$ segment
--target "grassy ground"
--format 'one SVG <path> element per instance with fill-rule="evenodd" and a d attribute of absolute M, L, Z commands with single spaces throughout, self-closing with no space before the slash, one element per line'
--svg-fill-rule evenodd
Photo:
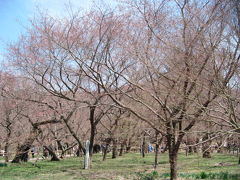
<path fill-rule="evenodd" d="M 0 167 L 0 180 L 73 180 L 96 179 L 115 179 L 113 180 L 136 179 L 148 180 L 155 179 L 165 179 L 169 178 L 169 167 L 167 154 L 161 154 L 159 158 L 159 166 L 156 171 L 153 171 L 153 166 L 154 154 L 147 154 L 145 158 L 141 158 L 139 154 L 126 154 L 122 157 L 117 157 L 117 159 L 110 159 L 110 156 L 104 163 L 102 160 L 101 154 L 94 155 L 91 170 L 83 170 L 83 158 L 67 158 L 59 162 L 51 162 L 47 160 L 42 160 L 34 163 L 10 164 L 6 167 Z M 214 154 L 211 159 L 202 159 L 200 155 L 190 155 L 186 157 L 184 154 L 180 154 L 178 163 L 179 175 L 181 179 L 192 178 L 192 179 L 201 178 L 214 178 L 229 179 L 230 175 L 234 179 L 240 179 L 240 166 L 237 164 L 238 160 L 237 156 Z"/>

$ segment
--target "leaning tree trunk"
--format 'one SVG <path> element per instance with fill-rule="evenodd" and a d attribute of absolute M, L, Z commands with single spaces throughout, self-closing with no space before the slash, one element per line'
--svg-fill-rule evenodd
<path fill-rule="evenodd" d="M 28 137 L 22 145 L 18 146 L 16 154 L 13 160 L 12 159 L 12 163 L 17 163 L 22 162 L 20 161 L 27 162 L 28 160 L 28 153 L 33 143 L 38 136 L 41 132 L 40 128 L 36 127 L 38 126 L 33 126 L 32 130 L 30 131 L 30 135 Z"/>
<path fill-rule="evenodd" d="M 30 121 L 32 125 L 32 130 L 30 132 L 29 136 L 22 145 L 18 146 L 16 154 L 13 160 L 12 159 L 12 163 L 18 163 L 22 161 L 26 162 L 27 160 L 28 162 L 28 152 L 30 149 L 34 141 L 35 141 L 42 131 L 41 130 L 39 127 L 39 126 L 53 123 L 57 123 L 60 122 L 55 119 L 51 119 L 53 120 L 48 120 L 40 122 L 33 123 Z M 30 119 L 27 115 L 26 117 L 30 120 Z"/>
<path fill-rule="evenodd" d="M 69 120 L 71 116 L 70 117 L 71 113 L 69 116 L 69 117 L 66 118 L 62 117 L 63 121 L 64 122 L 66 126 L 73 138 L 77 141 L 79 148 L 79 150 L 81 149 L 81 151 L 80 151 L 79 151 L 79 155 L 80 157 L 80 153 L 82 150 L 83 154 L 85 154 L 85 148 L 84 148 L 80 139 L 69 124 L 68 120 Z M 78 154 L 77 155 L 78 157 Z"/>
<path fill-rule="evenodd" d="M 77 143 L 74 144 L 69 147 L 65 149 L 64 148 L 61 154 L 60 158 L 63 158 L 64 154 L 68 151 L 74 148 L 75 145 L 76 147 Z M 73 153 L 69 154 L 72 155 L 72 154 Z"/>
<path fill-rule="evenodd" d="M 51 156 L 51 161 L 60 161 L 60 160 L 52 149 L 53 148 L 47 147 L 49 146 L 44 146 L 44 148 L 48 151 L 50 156 Z"/>

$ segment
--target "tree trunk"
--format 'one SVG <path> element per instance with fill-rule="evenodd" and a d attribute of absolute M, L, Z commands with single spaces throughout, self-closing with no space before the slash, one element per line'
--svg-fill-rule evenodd
<path fill-rule="evenodd" d="M 4 152 L 5 150 L 4 154 L 5 162 L 9 162 L 9 157 L 8 152 L 9 144 L 8 139 L 4 147 Z"/>
<path fill-rule="evenodd" d="M 92 123 L 91 121 L 91 127 L 90 140 L 89 149 L 89 153 L 90 157 L 92 157 L 93 151 L 94 140 L 95 138 L 96 128 L 93 121 Z"/>
<path fill-rule="evenodd" d="M 4 151 L 5 155 L 4 153 L 5 158 L 4 156 L 5 159 L 5 162 L 9 162 L 9 155 L 8 151 L 9 147 L 9 140 L 11 135 L 11 131 L 9 127 L 6 139 L 6 142 L 4 148 L 5 153 Z"/>
<path fill-rule="evenodd" d="M 174 151 L 172 152 L 169 151 L 169 155 L 170 169 L 170 180 L 177 180 L 177 152 Z"/>
<path fill-rule="evenodd" d="M 203 139 L 201 140 L 206 141 L 202 146 L 202 151 L 203 153 L 202 157 L 205 158 L 211 158 L 211 150 L 210 152 L 211 148 L 211 141 L 209 139 L 209 134 L 206 134 L 203 138 Z"/>
<path fill-rule="evenodd" d="M 104 148 L 103 151 L 103 161 L 107 160 L 106 159 L 108 149 L 109 145 L 109 143 L 106 143 Z"/>
<path fill-rule="evenodd" d="M 176 137 L 176 131 L 175 127 L 176 127 L 174 123 L 172 127 L 170 123 L 168 123 L 167 126 L 168 126 L 167 133 L 167 142 L 169 155 L 170 171 L 170 180 L 177 180 L 177 158 L 180 145 L 182 142 L 183 138 L 185 134 L 183 133 L 179 134 L 177 140 Z"/>
<path fill-rule="evenodd" d="M 32 125 L 32 129 L 29 136 L 22 145 L 18 146 L 16 154 L 13 160 L 12 159 L 12 163 L 18 163 L 22 161 L 26 162 L 27 160 L 28 162 L 28 152 L 30 149 L 33 143 L 42 131 L 41 130 L 39 127 L 40 126 L 52 123 L 56 123 L 60 122 L 55 119 L 49 120 L 48 120 L 40 122 L 32 123 L 32 122 L 28 116 L 25 116 L 28 118 Z"/>
<path fill-rule="evenodd" d="M 204 148 L 202 157 L 205 158 L 211 158 L 211 154 L 210 150 L 205 149 Z"/>
<path fill-rule="evenodd" d="M 129 146 L 126 146 L 126 153 L 129 153 L 131 149 L 131 146 L 127 145 Z"/>
<path fill-rule="evenodd" d="M 145 132 L 144 134 L 142 143 L 141 152 L 143 159 L 145 156 L 145 150 L 146 146 L 145 137 Z"/>
<path fill-rule="evenodd" d="M 117 141 L 114 137 L 112 141 L 113 142 L 112 155 L 112 159 L 115 159 L 117 156 Z"/>
<path fill-rule="evenodd" d="M 188 153 L 191 154 L 193 153 L 193 148 L 194 147 L 190 146 L 188 148 Z"/>
<path fill-rule="evenodd" d="M 157 132 L 156 131 L 155 142 L 156 140 L 155 151 L 155 158 L 154 165 L 154 169 L 156 169 L 158 164 L 158 159 L 159 147 L 159 143 L 160 143 L 161 143 L 162 139 L 160 141 L 160 142 L 159 142 L 158 137 L 159 133 Z"/>
<path fill-rule="evenodd" d="M 77 143 L 74 144 L 65 149 L 64 148 L 61 154 L 60 158 L 63 158 L 63 156 L 65 153 L 66 152 L 74 148 L 75 145 L 76 147 Z M 70 154 L 70 157 L 73 153 L 72 151 Z"/>
<path fill-rule="evenodd" d="M 52 148 L 45 146 L 43 147 L 48 151 L 50 156 L 51 156 L 51 161 L 60 161 L 60 160 L 52 149 Z"/>
<path fill-rule="evenodd" d="M 120 149 L 119 156 L 122 156 L 124 147 L 124 143 L 121 143 Z"/>
<path fill-rule="evenodd" d="M 9 162 L 9 155 L 8 151 L 9 147 L 9 143 L 10 137 L 12 133 L 11 127 L 12 123 L 10 121 L 9 116 L 7 119 L 7 123 L 8 123 L 6 127 L 7 131 L 7 135 L 5 141 L 6 142 L 4 148 L 4 152 L 5 150 L 4 154 L 5 158 L 5 162 Z"/>
<path fill-rule="evenodd" d="M 196 153 L 198 153 L 198 147 L 196 146 L 193 147 L 193 152 Z"/>
<path fill-rule="evenodd" d="M 103 161 L 107 160 L 106 159 L 107 153 L 107 148 L 105 146 L 103 153 Z"/>
<path fill-rule="evenodd" d="M 89 148 L 90 143 L 87 139 L 85 147 L 86 151 L 84 158 L 84 169 L 89 169 L 91 165 L 90 163 L 90 159 Z"/>
<path fill-rule="evenodd" d="M 27 162 L 28 160 L 28 152 L 30 149 L 33 143 L 38 136 L 41 132 L 41 130 L 37 127 L 33 127 L 28 138 L 26 139 L 24 143 L 17 148 L 17 151 L 15 156 L 13 160 L 12 159 L 12 163 L 17 163 L 22 162 L 20 161 Z"/>
<path fill-rule="evenodd" d="M 154 169 L 156 169 L 158 164 L 158 157 L 159 149 L 159 145 L 160 144 L 156 143 L 155 150 L 155 158 L 154 165 Z"/>
<path fill-rule="evenodd" d="M 60 147 L 61 152 L 61 156 L 59 157 L 63 159 L 63 157 L 65 154 L 65 152 L 60 140 L 58 139 L 56 140 L 58 147 L 59 149 Z"/>
<path fill-rule="evenodd" d="M 82 157 L 83 151 L 82 152 L 82 147 L 78 146 L 78 149 L 76 153 L 77 157 Z"/>
<path fill-rule="evenodd" d="M 85 149 L 82 144 L 80 139 L 79 139 L 77 135 L 73 130 L 71 126 L 70 126 L 68 122 L 68 118 L 61 117 L 63 120 L 67 128 L 73 137 L 78 143 L 79 149 L 81 149 L 81 150 L 85 155 Z"/>

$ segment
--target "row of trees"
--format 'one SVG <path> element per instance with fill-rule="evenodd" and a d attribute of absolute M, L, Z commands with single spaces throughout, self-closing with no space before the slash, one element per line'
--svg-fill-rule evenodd
<path fill-rule="evenodd" d="M 90 139 L 90 156 L 92 156 L 94 141 L 100 139 L 108 145 L 111 140 L 115 152 L 119 140 L 122 148 L 126 145 L 130 148 L 132 141 L 140 141 L 138 137 L 146 128 L 154 132 L 157 146 L 165 139 L 169 155 L 171 179 L 177 179 L 177 159 L 180 148 L 187 136 L 197 133 L 203 137 L 203 142 L 209 142 L 214 139 L 223 139 L 227 136 L 239 136 L 240 131 L 239 112 L 239 67 L 240 53 L 239 49 L 240 39 L 240 5 L 238 0 L 201 0 L 163 0 L 159 1 L 143 0 L 132 1 L 125 0 L 118 9 L 94 9 L 90 12 L 83 15 L 76 13 L 71 13 L 65 18 L 57 19 L 46 14 L 41 14 L 35 19 L 31 21 L 31 26 L 26 34 L 21 37 L 17 43 L 10 45 L 6 61 L 11 68 L 8 73 L 2 71 L 1 78 L 1 104 L 2 108 L 1 133 L 6 132 L 4 138 L 6 152 L 11 143 L 15 144 L 14 139 L 10 142 L 13 131 L 19 143 L 16 155 L 13 161 L 17 162 L 26 159 L 26 154 L 34 142 L 45 143 L 49 140 L 55 139 L 61 150 L 61 141 L 68 141 L 73 142 L 72 147 L 78 145 L 79 151 L 86 152 L 83 143 L 86 139 Z M 27 139 L 22 137 L 27 133 L 31 133 Z"/>

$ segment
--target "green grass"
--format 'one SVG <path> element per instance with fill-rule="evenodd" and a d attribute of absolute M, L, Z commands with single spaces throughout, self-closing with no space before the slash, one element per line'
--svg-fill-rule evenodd
<path fill-rule="evenodd" d="M 51 162 L 47 160 L 42 160 L 35 163 L 28 162 L 30 163 L 13 164 L 9 163 L 7 167 L 0 167 L 0 180 L 73 180 L 96 179 L 137 179 L 149 180 L 156 179 L 164 179 L 169 178 L 169 166 L 167 154 L 160 154 L 159 161 L 159 165 L 155 173 L 153 169 L 154 154 L 147 154 L 145 158 L 141 158 L 140 154 L 130 153 L 116 159 L 112 159 L 109 157 L 104 163 L 102 160 L 101 154 L 94 155 L 92 163 L 92 169 L 88 170 L 83 170 L 83 158 L 67 158 L 59 162 Z M 236 179 L 236 178 L 240 179 L 240 167 L 237 163 L 239 158 L 230 155 L 216 154 L 215 153 L 211 159 L 202 159 L 198 154 L 186 156 L 180 153 L 178 163 L 179 178 L 184 179 Z M 224 166 L 219 166 L 219 163 L 224 163 Z"/>

